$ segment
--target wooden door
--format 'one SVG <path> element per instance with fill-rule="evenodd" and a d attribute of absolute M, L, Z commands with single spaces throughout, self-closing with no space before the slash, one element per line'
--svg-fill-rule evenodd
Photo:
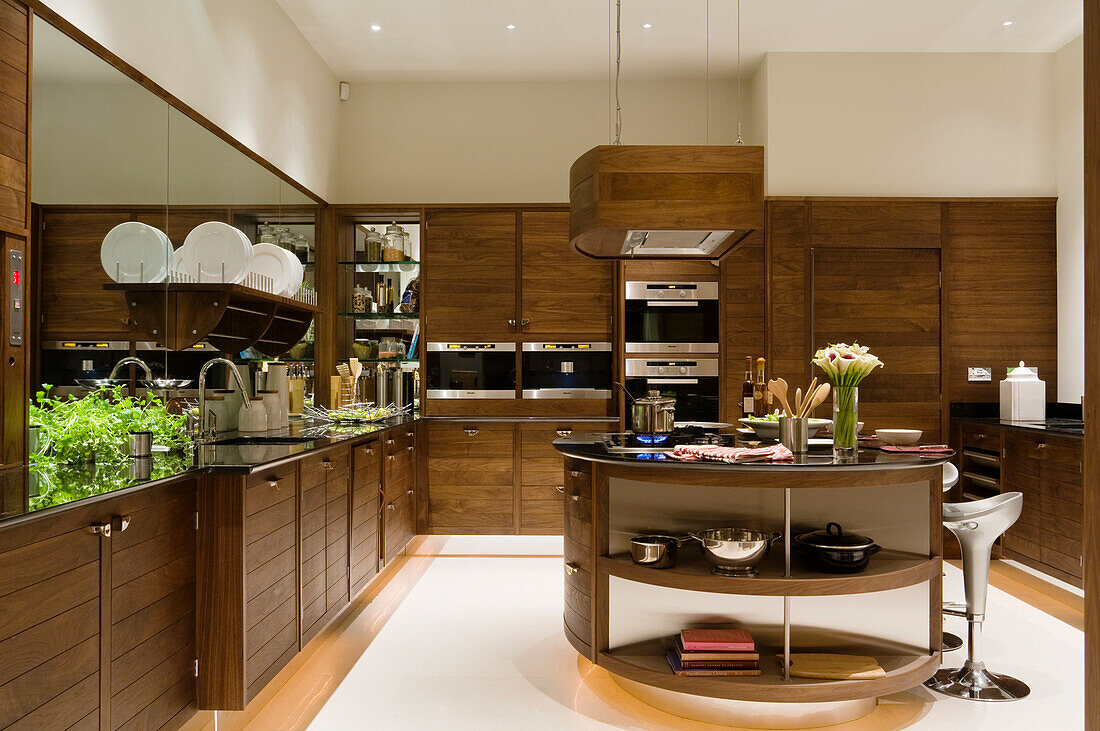
<path fill-rule="evenodd" d="M 513 427 L 511 423 L 434 421 L 427 424 L 428 442 L 428 483 L 426 493 L 428 501 L 428 532 L 435 534 L 511 534 L 515 532 Z"/>
<path fill-rule="evenodd" d="M 934 443 L 940 440 L 940 261 L 937 249 L 869 248 L 857 247 L 829 249 L 816 247 L 812 252 L 812 329 L 815 348 L 834 342 L 859 343 L 866 346 L 885 363 L 861 384 L 859 392 L 859 418 L 866 423 L 863 433 L 871 433 L 877 428 L 910 428 L 923 430 L 922 442 Z"/>
<path fill-rule="evenodd" d="M 612 330 L 612 316 L 614 308 L 614 263 L 588 258 L 573 251 L 569 243 L 569 213 L 565 211 L 534 212 L 528 211 L 521 214 L 521 332 L 526 336 L 542 336 L 575 339 L 609 340 Z"/>
<path fill-rule="evenodd" d="M 503 341 L 515 336 L 517 315 L 516 296 L 516 214 L 512 212 L 429 211 L 425 217 L 422 246 L 421 307 L 426 339 L 432 341 Z"/>
<path fill-rule="evenodd" d="M 350 579 L 350 594 L 353 598 L 378 572 L 379 542 L 379 516 L 381 493 L 380 452 L 378 440 L 353 448 L 353 467 L 350 502 L 351 507 L 349 553 Z"/>

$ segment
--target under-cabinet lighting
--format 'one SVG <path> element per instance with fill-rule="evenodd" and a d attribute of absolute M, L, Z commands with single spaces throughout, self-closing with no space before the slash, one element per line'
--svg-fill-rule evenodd
<path fill-rule="evenodd" d="M 507 30 L 515 30 L 517 26 L 513 24 L 507 24 L 506 27 Z"/>
<path fill-rule="evenodd" d="M 1009 20 L 1007 20 L 1002 23 L 1003 28 L 1004 27 L 1009 27 L 1013 25 L 1013 21 Z"/>
<path fill-rule="evenodd" d="M 642 26 L 643 29 L 650 29 L 653 27 L 651 23 L 644 23 Z"/>
<path fill-rule="evenodd" d="M 381 26 L 376 24 L 372 24 L 369 28 L 373 31 L 376 32 L 383 30 Z"/>

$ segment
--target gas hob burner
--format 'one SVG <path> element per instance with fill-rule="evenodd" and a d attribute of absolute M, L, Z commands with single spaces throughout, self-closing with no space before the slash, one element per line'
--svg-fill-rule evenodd
<path fill-rule="evenodd" d="M 668 434 L 611 433 L 603 435 L 603 445 L 608 453 L 617 454 L 659 454 L 681 445 L 720 445 L 733 446 L 735 436 L 731 434 L 723 435 L 694 428 L 678 429 Z"/>

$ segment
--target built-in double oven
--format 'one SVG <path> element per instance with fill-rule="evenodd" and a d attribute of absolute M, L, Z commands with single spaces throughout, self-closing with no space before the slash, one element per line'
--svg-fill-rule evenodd
<path fill-rule="evenodd" d="M 625 353 L 672 353 L 717 354 L 719 341 L 719 307 L 717 282 L 661 281 L 628 281 L 625 285 Z"/>
<path fill-rule="evenodd" d="M 520 362 L 522 370 L 522 398 L 529 399 L 610 399 L 613 376 L 611 344 L 606 342 L 523 342 Z M 429 342 L 426 349 L 427 369 L 427 397 L 433 399 L 504 399 L 516 397 L 517 381 L 517 343 L 443 343 Z"/>
<path fill-rule="evenodd" d="M 630 394 L 636 398 L 644 396 L 653 391 L 658 391 L 661 395 L 675 399 L 675 423 L 695 422 L 712 423 L 719 421 L 719 371 L 717 358 L 695 358 L 688 356 L 675 356 L 666 358 L 653 356 L 625 359 L 625 385 Z M 633 429 L 630 419 L 631 411 L 627 409 L 627 428 Z"/>

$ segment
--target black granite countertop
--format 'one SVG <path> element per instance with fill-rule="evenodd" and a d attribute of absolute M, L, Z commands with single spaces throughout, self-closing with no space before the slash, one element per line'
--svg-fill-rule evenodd
<path fill-rule="evenodd" d="M 1079 437 L 1084 437 L 1084 421 L 1075 419 L 1052 418 L 1040 421 L 1025 421 L 1019 422 L 1002 420 L 994 417 L 962 417 L 955 420 L 966 423 L 981 424 L 1016 429 Z"/>
<path fill-rule="evenodd" d="M 811 445 L 809 454 L 788 462 L 755 462 L 734 464 L 710 461 L 702 462 L 682 462 L 671 458 L 661 452 L 637 454 L 627 453 L 610 453 L 605 449 L 600 434 L 581 434 L 554 440 L 554 447 L 563 454 L 579 459 L 610 464 L 642 466 L 656 470 L 671 468 L 716 471 L 769 472 L 815 471 L 826 469 L 850 470 L 893 469 L 912 469 L 947 463 L 954 453 L 929 455 L 884 452 L 878 449 L 860 448 L 854 461 L 842 461 L 833 457 L 831 445 Z"/>
<path fill-rule="evenodd" d="M 416 421 L 419 417 L 415 414 L 399 416 L 378 423 L 350 426 L 337 426 L 305 420 L 293 421 L 288 428 L 253 434 L 224 433 L 217 441 L 225 441 L 254 437 L 286 439 L 288 443 L 270 444 L 214 444 L 199 446 L 185 452 L 155 452 L 149 460 L 129 460 L 117 464 L 66 466 L 54 463 L 29 465 L 0 475 L 0 524 L 46 510 L 63 508 L 131 489 L 144 489 L 179 479 L 216 470 L 243 474 L 314 451 L 345 442 L 361 439 L 375 433 Z"/>

